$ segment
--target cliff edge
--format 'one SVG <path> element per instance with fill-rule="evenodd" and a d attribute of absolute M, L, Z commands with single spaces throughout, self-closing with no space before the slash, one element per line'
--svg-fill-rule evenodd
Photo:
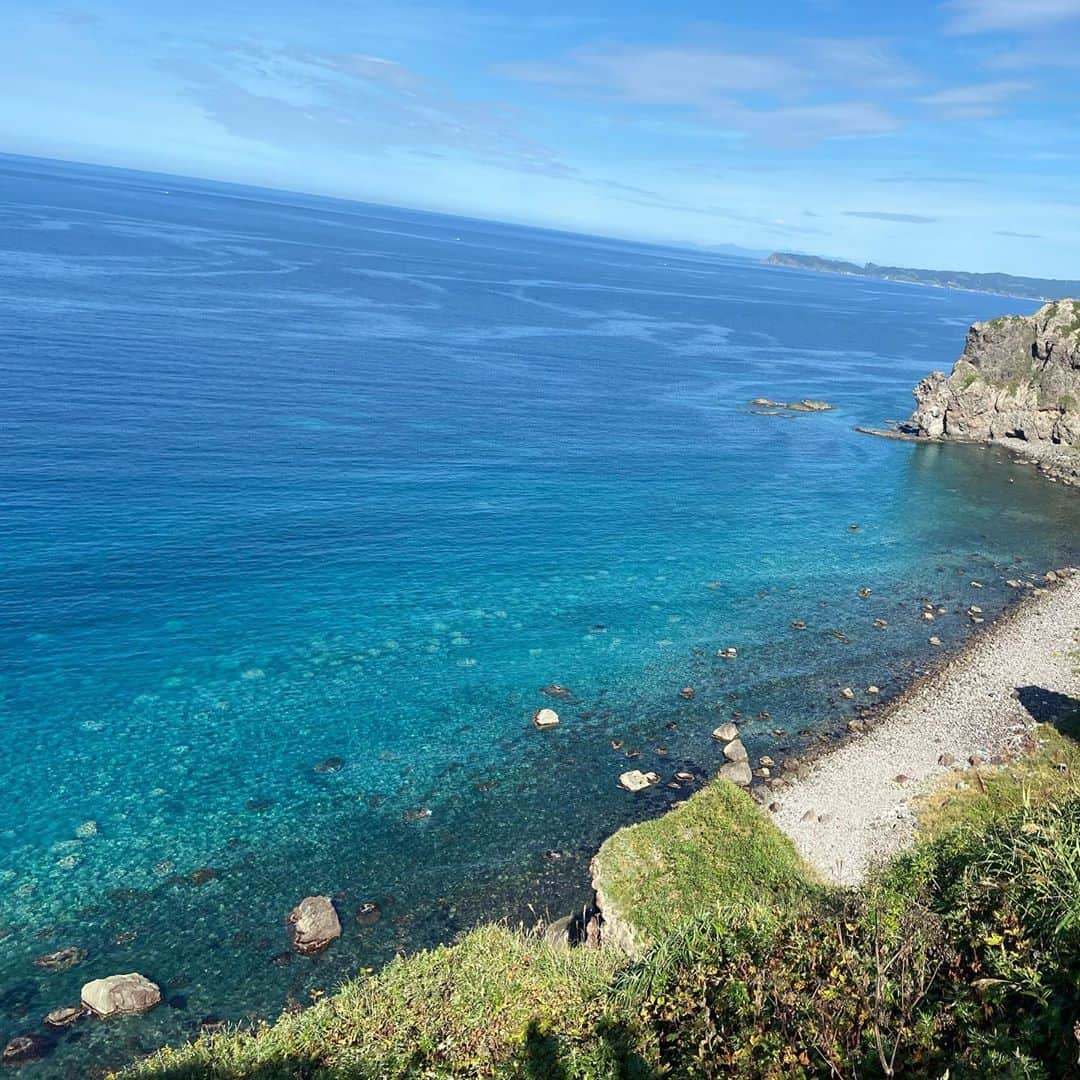
<path fill-rule="evenodd" d="M 972 325 L 962 354 L 949 375 L 935 371 L 915 387 L 916 409 L 904 430 L 921 437 L 970 441 L 1004 441 L 1027 457 L 1037 460 L 1044 471 L 1068 483 L 1080 483 L 1080 300 L 1068 299 L 1048 303 L 1031 316 L 1008 316 Z"/>

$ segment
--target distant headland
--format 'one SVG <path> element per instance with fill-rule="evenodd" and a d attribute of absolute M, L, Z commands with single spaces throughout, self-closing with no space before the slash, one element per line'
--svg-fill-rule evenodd
<path fill-rule="evenodd" d="M 958 289 L 1046 301 L 1080 295 L 1080 282 L 1022 277 L 1001 273 L 977 273 L 961 271 L 908 268 L 879 265 L 871 262 L 861 266 L 855 263 L 816 256 L 786 252 L 775 252 L 763 260 L 764 264 L 820 272 L 833 273 L 943 288 Z"/>

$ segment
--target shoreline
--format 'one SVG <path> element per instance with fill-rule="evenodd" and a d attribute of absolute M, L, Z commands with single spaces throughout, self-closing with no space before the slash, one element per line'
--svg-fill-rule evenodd
<path fill-rule="evenodd" d="M 1025 596 L 883 706 L 868 732 L 857 734 L 811 758 L 809 775 L 787 781 L 777 794 L 772 820 L 791 838 L 807 862 L 825 878 L 841 885 L 856 885 L 872 866 L 911 845 L 917 832 L 917 803 L 938 781 L 954 772 L 960 783 L 970 762 L 1003 761 L 1020 750 L 1037 722 L 1017 695 L 1027 689 L 1080 697 L 1080 678 L 1073 655 L 1080 646 L 1080 572 L 1072 571 L 1040 593 Z"/>
<path fill-rule="evenodd" d="M 1032 466 L 1051 482 L 1080 487 L 1080 450 L 1045 441 L 1028 441 L 1015 438 L 973 439 L 964 439 L 953 437 L 932 437 L 905 430 L 900 427 L 876 428 L 857 426 L 853 430 L 860 434 L 881 438 L 912 443 L 968 445 L 1005 450 L 1018 462 Z"/>

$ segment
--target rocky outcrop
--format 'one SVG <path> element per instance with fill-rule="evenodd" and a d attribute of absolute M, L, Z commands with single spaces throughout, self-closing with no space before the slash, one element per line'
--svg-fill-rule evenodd
<path fill-rule="evenodd" d="M 948 376 L 935 371 L 915 387 L 916 409 L 903 430 L 923 438 L 971 441 L 1001 440 L 1023 449 L 1027 456 L 1037 459 L 1043 469 L 1069 482 L 1080 482 L 1080 300 L 1059 300 L 1041 307 L 1034 315 L 1005 317 L 971 326 L 963 353 Z"/>
<path fill-rule="evenodd" d="M 329 897 L 323 896 L 310 896 L 303 899 L 293 910 L 288 917 L 294 949 L 302 955 L 312 955 L 321 951 L 328 947 L 330 943 L 340 937 L 342 932 L 340 921 Z"/>
<path fill-rule="evenodd" d="M 160 987 L 138 973 L 129 973 L 95 980 L 84 985 L 81 992 L 81 1004 L 99 1017 L 108 1018 L 146 1012 L 161 1002 Z"/>

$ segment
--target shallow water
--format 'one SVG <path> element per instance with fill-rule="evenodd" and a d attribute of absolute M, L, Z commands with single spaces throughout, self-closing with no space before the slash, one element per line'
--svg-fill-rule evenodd
<path fill-rule="evenodd" d="M 867 704 L 839 699 L 838 686 L 897 688 L 932 659 L 928 633 L 955 644 L 971 630 L 959 611 L 976 602 L 991 616 L 1013 596 L 1002 583 L 1078 557 L 1080 499 L 987 450 L 874 441 L 851 430 L 910 412 L 910 386 L 929 369 L 951 365 L 970 320 L 1036 307 L 1024 301 L 769 269 L 737 260 L 320 199 L 0 157 L 0 531 L 0 728 L 7 744 L 0 832 L 0 1039 L 37 1028 L 45 1011 L 74 1001 L 87 978 L 136 969 L 162 984 L 169 1004 L 134 1022 L 76 1025 L 28 1075 L 74 1076 L 194 1032 L 203 1018 L 268 1015 L 396 952 L 447 939 L 480 919 L 560 914 L 588 895 L 587 859 L 607 832 L 687 794 L 664 787 L 633 797 L 615 787 L 624 767 L 709 774 L 720 754 L 708 734 L 722 716 L 742 712 L 751 753 L 802 747 Z M 345 936 L 316 960 L 290 957 L 282 916 L 311 891 L 336 895 Z M 829 398 L 834 413 L 756 416 L 745 405 L 755 396 Z M 32 958 L 70 943 L 90 950 L 87 961 L 66 973 L 42 973 Z M 528 717 L 547 703 L 564 717 L 557 731 L 536 733 Z M 383 906 L 377 926 L 359 927 L 353 911 L 371 899 Z M 951 610 L 929 628 L 919 617 L 924 596 Z M 548 701 L 537 688 L 553 682 L 573 688 L 573 701 Z"/>

